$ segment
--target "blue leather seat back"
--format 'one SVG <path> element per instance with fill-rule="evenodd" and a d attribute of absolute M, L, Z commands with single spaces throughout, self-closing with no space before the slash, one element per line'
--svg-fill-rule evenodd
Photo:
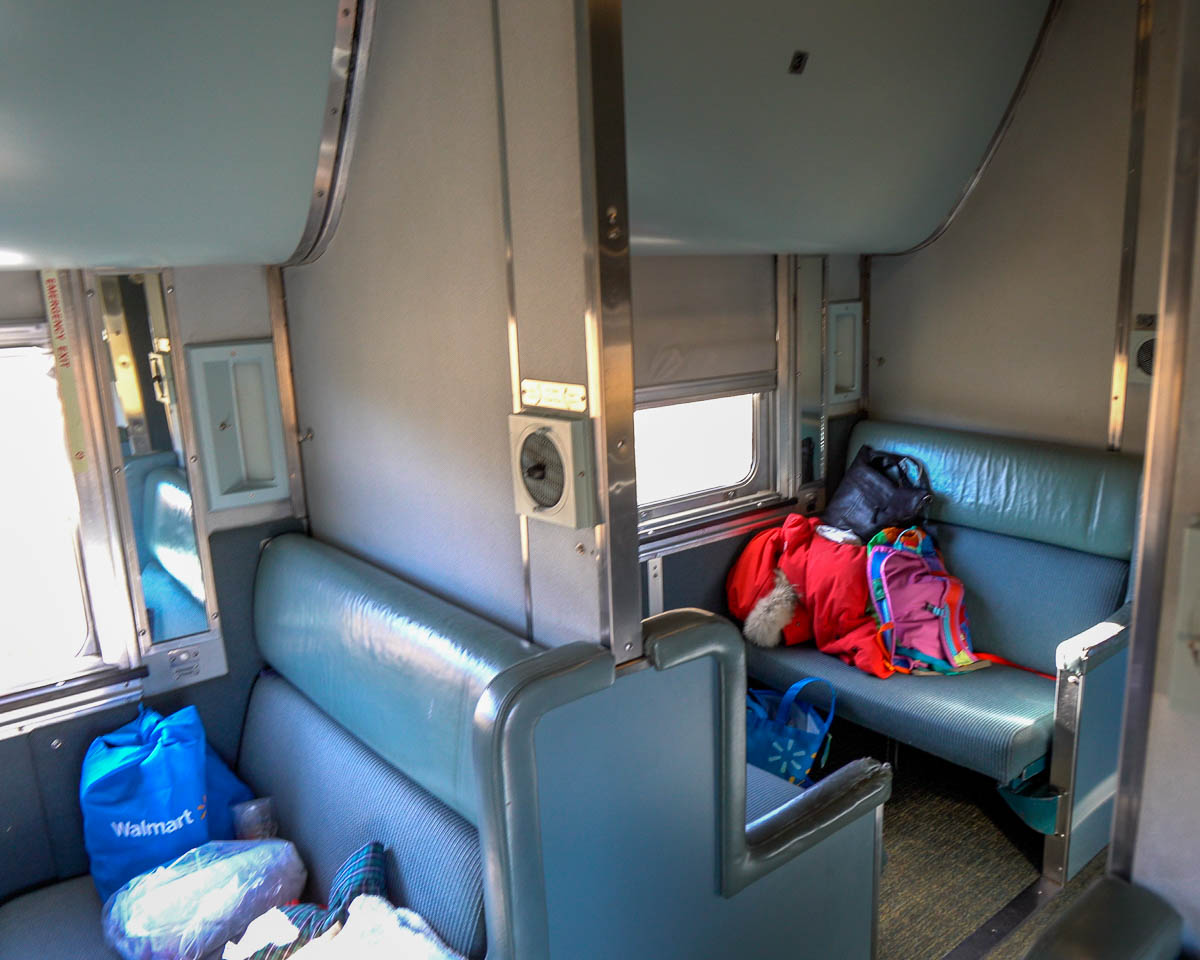
<path fill-rule="evenodd" d="M 263 657 L 318 707 L 404 774 L 474 824 L 479 822 L 479 801 L 472 746 L 473 711 L 486 685 L 502 670 L 536 654 L 538 648 L 507 631 L 341 551 L 296 533 L 271 540 L 260 560 L 255 589 L 254 631 Z"/>
<path fill-rule="evenodd" d="M 1105 619 L 1122 604 L 1130 564 L 1121 560 L 944 523 L 930 525 L 949 571 L 963 581 L 974 647 L 1051 675 L 1056 673 L 1055 651 L 1060 642 Z"/>
<path fill-rule="evenodd" d="M 144 564 L 149 556 L 145 535 L 145 523 L 144 510 L 146 502 L 145 483 L 148 474 L 159 467 L 178 465 L 173 450 L 148 454 L 132 456 L 125 459 L 123 466 L 138 556 Z"/>
<path fill-rule="evenodd" d="M 862 444 L 913 456 L 925 464 L 936 496 L 930 519 L 1127 561 L 1132 554 L 1141 467 L 1141 458 L 1107 452 L 930 427 L 864 420 L 854 427 L 848 448 L 851 460 Z"/>
<path fill-rule="evenodd" d="M 306 899 L 323 904 L 328 899 L 330 879 L 347 856 L 366 842 L 381 841 L 387 849 L 388 893 L 393 902 L 419 912 L 452 949 L 476 959 L 485 953 L 481 850 L 476 828 L 361 743 L 281 677 L 268 674 L 257 681 L 248 707 L 238 771 L 258 796 L 272 796 L 282 836 L 295 843 L 310 873 Z"/>
<path fill-rule="evenodd" d="M 185 474 L 177 466 L 155 468 L 146 475 L 143 514 L 145 542 L 151 557 L 201 605 L 205 598 L 202 570 L 196 542 L 192 499 Z"/>

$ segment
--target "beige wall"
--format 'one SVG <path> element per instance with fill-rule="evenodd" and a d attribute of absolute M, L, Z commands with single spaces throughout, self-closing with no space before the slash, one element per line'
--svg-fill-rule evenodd
<path fill-rule="evenodd" d="M 506 290 L 493 29 L 491 5 L 463 0 L 419 0 L 379 5 L 365 103 L 345 208 L 331 247 L 314 265 L 285 271 L 300 424 L 313 428 L 314 440 L 301 446 L 313 533 L 507 626 L 523 629 L 523 582 L 518 525 L 512 501 L 506 418 L 511 406 L 506 324 Z"/>
<path fill-rule="evenodd" d="M 931 246 L 910 256 L 874 259 L 872 273 L 870 406 L 871 416 L 1049 438 L 1099 447 L 1106 442 L 1122 231 L 1136 4 L 1130 0 L 1066 0 L 1008 134 L 980 183 L 948 231 Z"/>

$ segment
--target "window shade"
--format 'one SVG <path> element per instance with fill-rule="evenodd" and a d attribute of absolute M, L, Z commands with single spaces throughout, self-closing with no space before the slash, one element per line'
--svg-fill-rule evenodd
<path fill-rule="evenodd" d="M 631 264 L 632 280 L 634 374 L 639 402 L 702 395 L 722 380 L 743 384 L 747 392 L 774 388 L 776 376 L 776 350 L 775 265 L 773 256 L 633 256 Z"/>

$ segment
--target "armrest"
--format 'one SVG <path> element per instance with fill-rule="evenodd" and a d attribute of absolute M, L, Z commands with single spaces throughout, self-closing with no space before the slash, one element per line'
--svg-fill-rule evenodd
<path fill-rule="evenodd" d="M 698 658 L 713 657 L 718 671 L 718 734 L 720 745 L 719 771 L 722 893 L 728 898 L 882 804 L 891 795 L 891 767 L 870 759 L 858 760 L 769 813 L 746 825 L 745 645 L 739 631 L 725 619 L 699 610 L 678 610 L 658 615 L 643 623 L 645 655 L 657 670 L 666 670 Z"/>
<path fill-rule="evenodd" d="M 772 870 L 781 862 L 797 856 L 839 830 L 844 825 L 885 802 L 891 795 L 892 772 L 890 766 L 870 758 L 862 758 L 844 766 L 798 796 L 746 826 L 747 858 L 745 869 L 751 875 L 748 882 Z"/>
<path fill-rule="evenodd" d="M 1085 674 L 1125 648 L 1128 642 L 1128 628 L 1131 620 L 1132 604 L 1127 603 L 1105 620 L 1060 643 L 1056 652 L 1056 663 L 1059 674 Z"/>

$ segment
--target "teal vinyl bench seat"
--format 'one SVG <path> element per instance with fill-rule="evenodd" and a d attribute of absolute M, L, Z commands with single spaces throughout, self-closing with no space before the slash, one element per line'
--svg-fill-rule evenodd
<path fill-rule="evenodd" d="M 324 903 L 332 877 L 345 857 L 364 842 L 379 840 L 386 846 L 389 898 L 420 913 L 451 948 L 474 960 L 493 955 L 485 901 L 487 858 L 481 835 L 481 800 L 475 756 L 475 709 L 485 689 L 510 668 L 524 668 L 546 651 L 371 565 L 302 535 L 285 535 L 267 545 L 260 561 L 255 590 L 255 635 L 269 668 L 255 682 L 246 713 L 237 770 L 258 796 L 272 796 L 281 836 L 295 843 L 310 873 L 306 899 Z M 102 938 L 101 905 L 90 876 L 84 875 L 33 891 L 0 905 L 0 959 L 119 960 Z M 762 829 L 778 810 L 804 794 L 798 787 L 753 767 L 746 770 L 746 825 Z"/>
<path fill-rule="evenodd" d="M 997 780 L 1007 790 L 1033 789 L 1034 772 L 1049 780 L 1051 813 L 1013 805 L 1030 825 L 1048 834 L 1048 871 L 1062 881 L 1106 842 L 1120 725 L 1130 578 L 1141 471 L 1140 458 L 1101 451 L 924 426 L 862 420 L 851 433 L 848 462 L 864 444 L 913 457 L 926 466 L 935 497 L 926 523 L 951 573 L 963 581 L 974 647 L 1029 669 L 993 665 L 974 673 L 945 677 L 895 675 L 880 680 L 810 646 L 764 648 L 746 645 L 749 675 L 779 690 L 805 677 L 822 677 L 835 685 L 838 716 Z M 1060 693 L 1078 684 L 1071 715 L 1056 728 Z M 1076 819 L 1074 800 L 1085 800 Z M 1079 841 L 1064 862 L 1072 837 Z"/>

